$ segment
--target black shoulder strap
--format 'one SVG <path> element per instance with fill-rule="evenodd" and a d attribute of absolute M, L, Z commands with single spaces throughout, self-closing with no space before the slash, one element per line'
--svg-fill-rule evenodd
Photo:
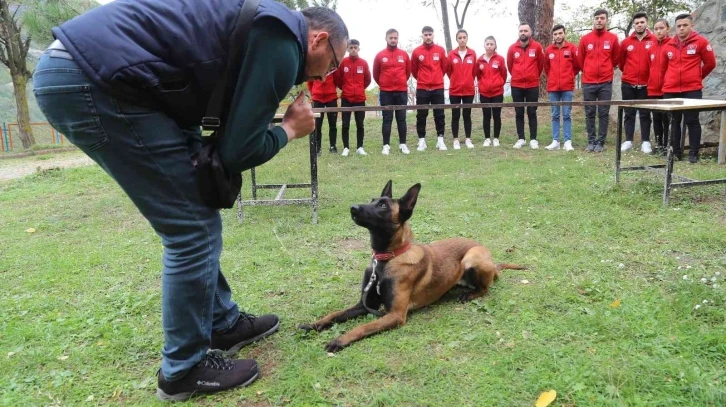
<path fill-rule="evenodd" d="M 247 41 L 260 0 L 245 0 L 241 8 L 235 29 L 232 34 L 229 45 L 229 56 L 226 68 L 216 85 L 209 101 L 205 116 L 202 120 L 202 126 L 204 130 L 217 130 L 221 127 L 222 110 L 225 100 L 231 98 L 231 95 L 227 95 L 226 91 L 233 93 L 236 87 L 236 81 L 239 74 L 236 68 L 241 66 L 241 59 L 247 47 Z"/>

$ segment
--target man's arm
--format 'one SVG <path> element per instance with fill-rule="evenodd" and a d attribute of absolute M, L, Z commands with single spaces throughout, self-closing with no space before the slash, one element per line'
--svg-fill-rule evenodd
<path fill-rule="evenodd" d="M 240 172 L 267 162 L 279 152 L 288 142 L 288 136 L 285 130 L 278 126 L 268 129 L 282 99 L 284 99 L 294 84 L 302 60 L 298 43 L 293 34 L 280 22 L 266 19 L 252 26 L 247 49 L 229 111 L 225 134 L 220 147 L 220 154 L 226 170 L 234 173 Z"/>
<path fill-rule="evenodd" d="M 715 68 L 716 62 L 715 54 L 712 47 L 708 41 L 704 39 L 705 47 L 700 47 L 700 51 L 703 64 L 701 71 L 702 80 L 706 78 Z"/>
<path fill-rule="evenodd" d="M 418 80 L 419 62 L 416 51 L 414 50 L 411 56 L 411 73 L 414 79 Z"/>

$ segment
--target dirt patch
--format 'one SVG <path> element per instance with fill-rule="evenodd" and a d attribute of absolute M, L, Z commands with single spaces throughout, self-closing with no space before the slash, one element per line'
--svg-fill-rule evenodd
<path fill-rule="evenodd" d="M 363 240 L 357 239 L 350 239 L 346 238 L 344 239 L 340 239 L 335 242 L 335 246 L 345 251 L 349 251 L 366 250 L 370 244 L 368 242 Z"/>
<path fill-rule="evenodd" d="M 0 182 L 20 178 L 39 172 L 48 170 L 52 168 L 70 168 L 96 164 L 90 158 L 84 155 L 73 154 L 72 156 L 66 156 L 59 154 L 58 156 L 45 160 L 35 160 L 29 161 L 26 159 L 13 162 L 9 160 L 4 162 L 0 169 Z"/>

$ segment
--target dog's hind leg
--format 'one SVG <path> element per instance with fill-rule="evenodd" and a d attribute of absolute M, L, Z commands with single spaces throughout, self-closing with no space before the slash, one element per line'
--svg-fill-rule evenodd
<path fill-rule="evenodd" d="M 462 260 L 462 267 L 464 271 L 462 278 L 466 283 L 474 288 L 472 291 L 463 294 L 458 298 L 462 301 L 469 301 L 483 296 L 487 294 L 490 287 L 498 276 L 498 270 L 495 264 L 474 250 L 471 250 Z"/>
<path fill-rule="evenodd" d="M 334 312 L 311 324 L 301 324 L 298 328 L 307 331 L 313 330 L 320 331 L 330 328 L 334 323 L 341 323 L 353 318 L 359 317 L 368 314 L 368 312 L 361 301 L 359 303 L 345 310 Z"/>

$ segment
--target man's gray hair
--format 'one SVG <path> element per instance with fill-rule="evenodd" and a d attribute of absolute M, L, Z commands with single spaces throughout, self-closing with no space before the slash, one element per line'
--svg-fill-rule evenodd
<path fill-rule="evenodd" d="M 314 30 L 325 31 L 330 35 L 331 39 L 338 42 L 343 41 L 347 43 L 349 36 L 347 28 L 344 22 L 338 13 L 329 8 L 323 7 L 310 7 L 301 11 L 308 23 L 309 29 Z"/>

